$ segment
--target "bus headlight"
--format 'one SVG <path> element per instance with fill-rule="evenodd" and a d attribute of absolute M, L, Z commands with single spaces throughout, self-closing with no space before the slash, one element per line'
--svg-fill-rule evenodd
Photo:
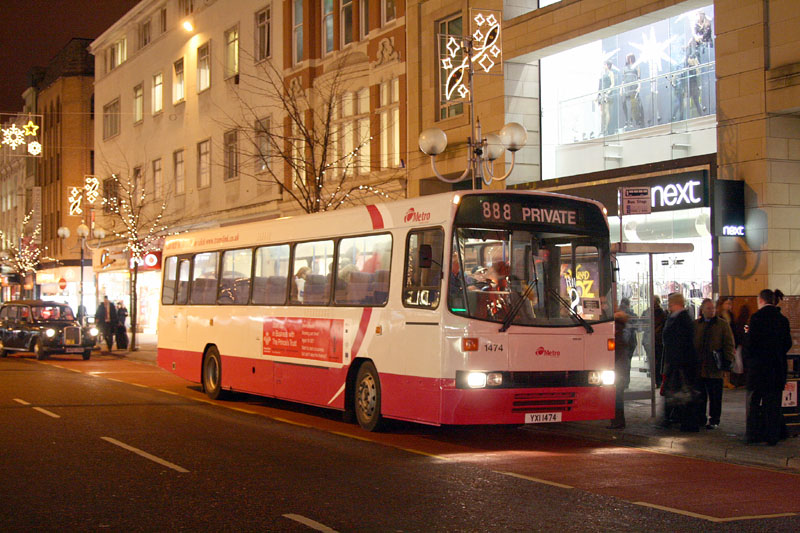
<path fill-rule="evenodd" d="M 615 372 L 611 370 L 606 370 L 601 372 L 601 381 L 603 385 L 613 385 L 615 382 Z"/>
<path fill-rule="evenodd" d="M 55 336 L 56 332 L 54 329 L 50 328 L 45 331 L 45 335 L 49 338 L 51 338 Z"/>
<path fill-rule="evenodd" d="M 497 372 L 487 373 L 487 386 L 494 387 L 501 386 L 503 382 L 503 378 L 502 373 Z"/>
<path fill-rule="evenodd" d="M 485 388 L 487 381 L 487 377 L 486 373 L 480 372 L 470 372 L 467 376 L 467 385 L 471 388 Z"/>
<path fill-rule="evenodd" d="M 89 329 L 89 333 L 92 337 L 96 337 L 99 333 L 99 332 L 98 328 L 94 327 L 92 327 Z"/>

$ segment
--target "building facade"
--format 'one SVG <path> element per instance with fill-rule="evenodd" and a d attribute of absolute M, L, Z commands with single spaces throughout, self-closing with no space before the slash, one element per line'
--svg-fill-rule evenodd
<path fill-rule="evenodd" d="M 95 107 L 98 119 L 95 125 L 96 174 L 102 183 L 103 203 L 97 223 L 117 238 L 107 257 L 130 252 L 131 227 L 125 227 L 126 209 L 135 204 L 141 231 L 161 234 L 258 218 L 271 218 L 328 209 L 355 202 L 375 202 L 391 196 L 405 196 L 406 152 L 405 116 L 406 112 L 405 15 L 402 2 L 354 0 L 233 1 L 144 0 L 91 44 L 96 66 Z M 124 261 L 96 262 L 100 290 L 113 299 L 127 298 L 128 263 Z M 157 310 L 158 272 L 140 278 L 150 315 Z M 154 316 L 141 316 L 142 323 L 155 325 Z"/>
<path fill-rule="evenodd" d="M 779 288 L 788 295 L 787 311 L 800 291 L 800 231 L 796 222 L 800 199 L 797 129 L 800 95 L 795 83 L 800 54 L 793 26 L 800 16 L 798 3 L 784 0 L 599 2 L 590 0 L 535 1 L 531 0 L 484 1 L 479 6 L 502 12 L 504 77 L 475 76 L 475 112 L 486 132 L 498 131 L 505 122 L 517 121 L 528 129 L 528 146 L 517 155 L 517 165 L 507 184 L 512 187 L 565 192 L 606 199 L 614 240 L 644 243 L 691 243 L 694 253 L 660 257 L 654 272 L 658 296 L 679 289 L 693 300 L 720 295 L 753 298 L 762 288 Z M 408 2 L 408 40 L 419 44 L 409 64 L 409 141 L 430 126 L 444 129 L 455 148 L 439 157 L 439 168 L 455 176 L 465 167 L 466 150 L 458 144 L 469 135 L 469 116 L 466 105 L 434 99 L 425 98 L 424 88 L 441 87 L 442 75 L 436 50 L 439 33 L 470 33 L 470 3 L 446 2 Z M 618 187 L 648 186 L 652 192 L 653 214 L 623 216 L 621 232 L 615 202 Z M 422 195 L 445 187 L 433 178 L 426 156 L 419 153 L 410 160 L 409 193 Z M 732 224 L 737 215 L 727 208 L 739 207 L 745 220 Z M 642 301 L 639 312 L 649 308 L 649 301 Z M 732 194 L 730 181 L 741 182 Z"/>

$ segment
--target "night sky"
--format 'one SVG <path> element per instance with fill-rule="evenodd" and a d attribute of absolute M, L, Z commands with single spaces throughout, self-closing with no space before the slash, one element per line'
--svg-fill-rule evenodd
<path fill-rule="evenodd" d="M 35 66 L 46 66 L 52 57 L 65 46 L 71 38 L 96 38 L 140 1 L 138 0 L 0 0 L 0 113 L 15 113 L 21 110 L 23 103 L 21 94 L 28 86 L 28 71 Z"/>

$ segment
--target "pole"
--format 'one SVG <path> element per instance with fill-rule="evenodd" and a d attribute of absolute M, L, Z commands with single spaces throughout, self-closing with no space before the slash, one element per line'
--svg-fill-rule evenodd
<path fill-rule="evenodd" d="M 480 158 L 478 157 L 478 153 L 480 142 L 476 135 L 475 123 L 474 94 L 474 72 L 472 62 L 473 43 L 471 37 L 466 39 L 466 47 L 469 60 L 468 65 L 469 95 L 470 116 L 471 138 L 469 143 L 470 157 L 470 163 L 472 167 L 472 190 L 477 189 L 479 173 Z"/>
<path fill-rule="evenodd" d="M 79 302 L 79 313 L 81 316 L 81 325 L 83 325 L 85 320 L 84 293 L 84 254 L 85 238 L 81 237 L 80 262 L 80 279 Z"/>

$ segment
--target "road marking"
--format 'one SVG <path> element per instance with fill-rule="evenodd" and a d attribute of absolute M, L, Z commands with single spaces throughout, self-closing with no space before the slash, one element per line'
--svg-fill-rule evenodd
<path fill-rule="evenodd" d="M 287 518 L 305 525 L 315 530 L 327 533 L 337 533 L 335 530 L 318 522 L 300 515 L 294 514 L 284 514 L 283 517 Z"/>
<path fill-rule="evenodd" d="M 147 459 L 182 473 L 188 473 L 189 471 L 175 464 L 148 453 L 144 451 L 109 437 L 101 437 L 101 439 L 127 450 Z"/>
<path fill-rule="evenodd" d="M 797 516 L 799 513 L 787 513 L 760 515 L 750 515 L 730 517 L 721 518 L 692 512 L 645 502 L 630 502 L 636 505 L 648 507 L 672 513 L 704 520 L 716 523 L 720 523 L 747 520 L 751 520 Z"/>
<path fill-rule="evenodd" d="M 33 407 L 32 409 L 37 411 L 53 418 L 62 418 L 58 415 L 48 410 L 44 409 L 40 407 Z"/>
<path fill-rule="evenodd" d="M 167 390 L 165 389 L 155 389 L 161 392 L 176 396 L 180 396 L 180 394 L 176 392 Z M 110 377 L 109 379 L 111 379 Z"/>
<path fill-rule="evenodd" d="M 538 483 L 566 489 L 573 489 L 574 487 L 567 485 L 542 479 L 515 473 L 512 472 L 494 471 L 496 473 L 535 482 Z"/>
<path fill-rule="evenodd" d="M 25 406 L 27 406 L 31 405 L 31 404 L 21 399 L 16 398 L 12 400 L 14 401 L 21 404 Z"/>
<path fill-rule="evenodd" d="M 134 383 L 130 383 L 131 385 L 142 388 L 151 388 L 147 386 L 142 384 Z"/>

